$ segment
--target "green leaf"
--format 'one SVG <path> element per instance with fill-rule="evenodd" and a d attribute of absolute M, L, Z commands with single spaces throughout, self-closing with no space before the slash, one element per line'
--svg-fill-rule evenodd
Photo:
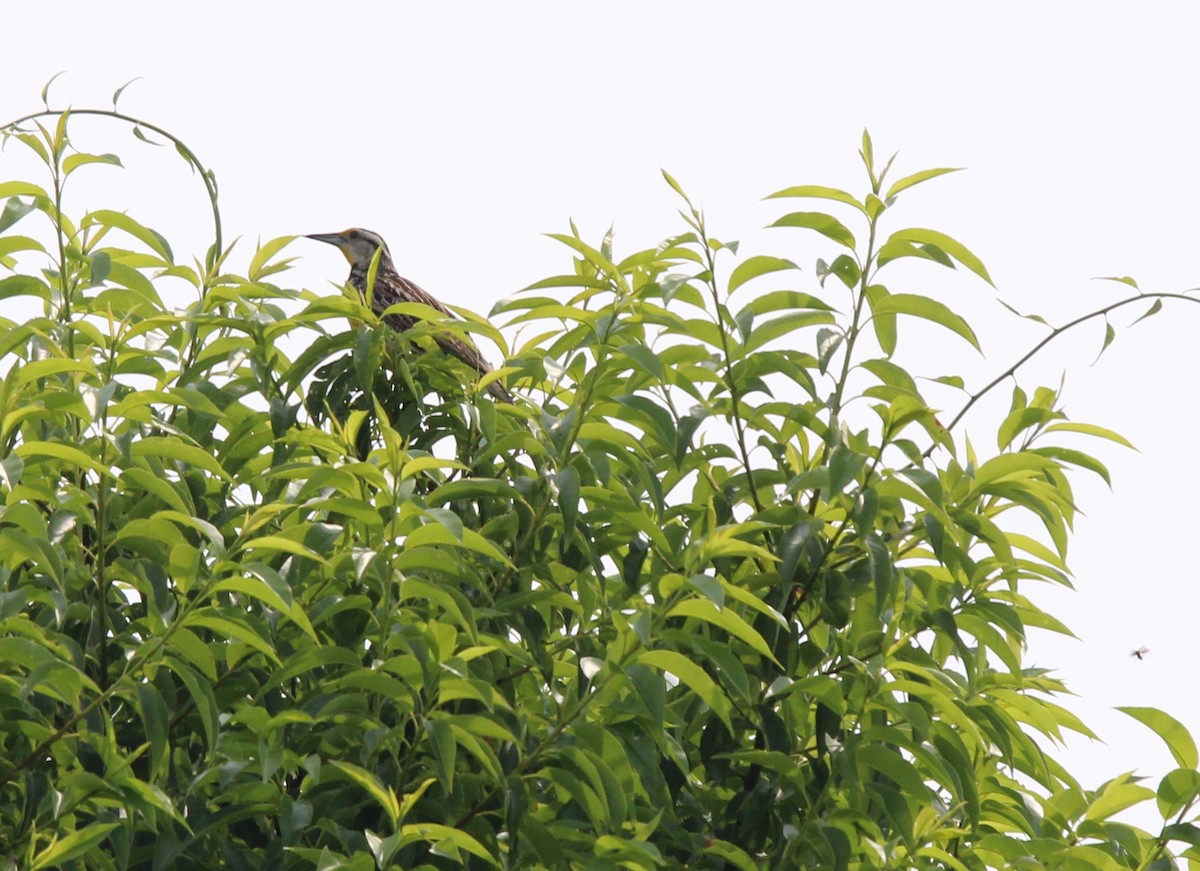
<path fill-rule="evenodd" d="M 397 825 L 400 817 L 400 805 L 396 795 L 390 786 L 386 785 L 373 773 L 363 768 L 353 764 L 336 760 L 332 760 L 325 764 L 343 773 L 348 778 L 363 788 L 377 803 L 387 815 L 393 827 Z"/>
<path fill-rule="evenodd" d="M 94 154 L 76 153 L 65 158 L 63 162 L 64 175 L 68 175 L 80 166 L 95 163 L 100 163 L 124 167 L 117 155 L 113 154 Z"/>
<path fill-rule="evenodd" d="M 1136 783 L 1128 782 L 1123 778 L 1119 778 L 1105 785 L 1094 800 L 1090 803 L 1084 816 L 1085 820 L 1101 820 L 1106 819 L 1119 812 L 1155 797 L 1155 791 Z"/>
<path fill-rule="evenodd" d="M 96 210 L 84 216 L 80 223 L 82 228 L 97 224 L 119 229 L 140 240 L 169 263 L 173 264 L 174 260 L 169 244 L 159 233 L 145 226 L 126 214 L 110 210 Z"/>
<path fill-rule="evenodd" d="M 885 201 L 890 200 L 900 192 L 927 180 L 946 174 L 961 171 L 963 168 L 936 168 L 920 171 L 905 177 L 892 184 L 884 196 Z"/>
<path fill-rule="evenodd" d="M 1169 819 L 1176 816 L 1182 811 L 1191 806 L 1200 798 L 1200 771 L 1189 768 L 1179 768 L 1168 773 L 1160 782 L 1156 795 L 1158 808 L 1163 819 Z"/>
<path fill-rule="evenodd" d="M 72 359 L 58 358 L 49 358 L 30 362 L 21 367 L 14 380 L 15 385 L 21 386 L 36 380 L 70 372 L 94 372 L 94 366 L 90 363 Z"/>
<path fill-rule="evenodd" d="M 748 354 L 775 340 L 789 335 L 797 330 L 808 327 L 835 323 L 836 319 L 831 313 L 823 311 L 801 311 L 785 314 L 760 323 L 754 326 L 745 342 L 743 353 Z"/>
<path fill-rule="evenodd" d="M 869 174 L 874 182 L 876 178 L 874 170 L 874 159 L 873 144 L 868 129 L 864 128 L 861 139 L 860 155 Z"/>
<path fill-rule="evenodd" d="M 1162 310 L 1163 304 L 1161 299 L 1156 299 L 1149 309 L 1147 310 L 1129 325 L 1131 326 L 1156 314 Z M 2 221 L 0 221 L 0 229 L 3 229 L 2 225 Z"/>
<path fill-rule="evenodd" d="M 884 252 L 901 251 L 904 245 L 930 245 L 957 261 L 984 280 L 990 285 L 994 286 L 989 274 L 981 261 L 963 245 L 947 235 L 937 231 L 919 228 L 911 228 L 895 232 L 889 238 L 879 253 L 880 265 L 893 257 L 886 257 Z"/>
<path fill-rule="evenodd" d="M 719 579 L 708 575 L 698 574 L 688 579 L 688 584 L 707 598 L 719 610 L 724 607 L 725 599 L 725 588 Z"/>
<path fill-rule="evenodd" d="M 169 655 L 163 658 L 163 664 L 175 674 L 187 689 L 200 719 L 205 738 L 205 745 L 210 749 L 214 748 L 219 726 L 220 711 L 216 702 L 212 688 L 216 678 L 210 674 L 197 672 L 189 660 Z M 188 652 L 174 645 L 184 657 L 188 657 Z M 198 666 L 203 667 L 206 663 L 200 662 Z"/>
<path fill-rule="evenodd" d="M 781 311 L 816 310 L 828 312 L 833 310 L 823 300 L 805 293 L 784 290 L 770 292 L 757 297 L 746 305 L 736 317 L 741 318 L 743 312 L 753 312 L 756 316 Z"/>
<path fill-rule="evenodd" d="M 30 871 L 37 871 L 44 868 L 59 867 L 91 851 L 106 839 L 110 833 L 121 824 L 93 822 L 81 829 L 72 832 L 64 838 L 53 841 L 48 847 L 36 855 L 29 867 Z"/>
<path fill-rule="evenodd" d="M 663 169 L 659 169 L 663 176 L 663 177 L 674 191 L 690 205 L 690 201 L 683 189 L 670 173 Z"/>
<path fill-rule="evenodd" d="M 1015 452 L 1001 454 L 987 461 L 976 470 L 975 479 L 978 488 L 994 482 L 1011 479 L 1020 480 L 1054 469 L 1056 464 L 1051 460 L 1031 452 Z"/>
<path fill-rule="evenodd" d="M 209 591 L 214 595 L 224 592 L 238 593 L 258 599 L 277 611 L 286 614 L 291 610 L 293 602 L 290 588 L 283 584 L 277 573 L 260 564 L 246 564 L 247 571 L 252 572 L 252 576 L 240 576 L 225 578 L 213 585 Z M 277 583 L 269 583 L 266 579 L 269 575 L 277 579 Z"/>
<path fill-rule="evenodd" d="M 0 182 L 0 198 L 20 196 L 39 197 L 49 200 L 51 198 L 44 188 L 31 183 L 20 181 L 9 181 L 5 182 Z"/>
<path fill-rule="evenodd" d="M 867 744 L 856 749 L 855 758 L 860 765 L 877 771 L 894 782 L 910 798 L 924 803 L 928 798 L 930 791 L 924 782 L 924 778 L 915 766 L 894 750 L 878 744 Z"/>
<path fill-rule="evenodd" d="M 23 668 L 30 670 L 55 661 L 53 654 L 46 647 L 29 639 L 17 637 L 0 638 L 0 662 L 17 665 Z"/>
<path fill-rule="evenodd" d="M 890 292 L 883 285 L 869 285 L 866 290 L 866 296 L 872 315 L 872 324 L 881 349 L 888 358 L 894 354 L 897 343 L 897 321 L 896 314 L 879 308 L 880 303 L 890 297 Z"/>
<path fill-rule="evenodd" d="M 264 275 L 264 270 L 268 262 L 285 247 L 297 238 L 296 236 L 283 236 L 270 240 L 264 244 L 260 243 L 249 265 L 247 276 L 251 282 L 260 280 Z"/>
<path fill-rule="evenodd" d="M 729 732 L 733 731 L 730 719 L 731 706 L 728 698 L 707 673 L 692 660 L 675 651 L 663 650 L 643 651 L 638 657 L 638 662 L 671 673 L 703 700 L 708 706 L 721 720 Z"/>
<path fill-rule="evenodd" d="M 1200 827 L 1193 823 L 1178 823 L 1163 827 L 1161 837 L 1164 843 L 1171 841 L 1180 841 L 1190 844 L 1194 848 L 1200 851 Z M 1154 865 L 1148 866 L 1156 871 L 1159 869 Z M 1163 868 L 1169 867 L 1164 864 Z M 1191 859 L 1195 859 L 1194 854 Z"/>
<path fill-rule="evenodd" d="M 740 871 L 759 871 L 759 865 L 755 863 L 751 856 L 741 848 L 729 842 L 713 838 L 709 838 L 705 840 L 704 853 L 716 857 L 721 860 L 732 865 Z"/>
<path fill-rule="evenodd" d="M 438 776 L 438 781 L 448 793 L 453 791 L 457 744 L 450 723 L 443 719 L 432 718 L 424 720 L 424 728 L 430 740 L 434 763 Z"/>
<path fill-rule="evenodd" d="M 110 274 L 112 269 L 112 262 L 111 257 L 107 251 L 99 251 L 91 257 L 90 263 L 91 267 L 91 286 L 97 286 L 103 284 Z"/>
<path fill-rule="evenodd" d="M 1019 317 L 1030 320 L 1045 326 L 1049 326 L 1048 322 L 1042 316 L 1035 314 L 1024 314 L 1002 300 L 998 300 L 1003 307 Z"/>
<path fill-rule="evenodd" d="M 41 100 L 48 110 L 48 96 L 50 87 L 57 78 L 66 73 L 65 69 L 54 74 L 46 83 L 41 91 Z M 61 116 L 65 118 L 67 113 L 63 112 Z"/>
<path fill-rule="evenodd" d="M 1090 424 L 1070 422 L 1059 422 L 1046 427 L 1045 432 L 1053 432 L 1057 431 L 1082 433 L 1111 441 L 1131 449 L 1136 449 L 1133 444 L 1117 433 L 1106 428 Z"/>
<path fill-rule="evenodd" d="M 558 490 L 559 497 L 558 502 L 563 521 L 563 533 L 565 541 L 569 543 L 575 536 L 576 524 L 580 499 L 580 477 L 577 470 L 572 466 L 568 466 L 556 474 L 554 479 Z"/>
<path fill-rule="evenodd" d="M 137 685 L 138 710 L 143 722 L 146 737 L 151 749 L 150 754 L 151 766 L 150 777 L 152 781 L 158 780 L 168 772 L 169 755 L 169 714 L 167 706 L 160 692 L 152 685 L 143 683 Z"/>
<path fill-rule="evenodd" d="M 764 255 L 750 257 L 737 265 L 728 279 L 728 293 L 732 294 L 735 290 L 748 281 L 762 275 L 783 270 L 800 268 L 788 259 Z"/>
<path fill-rule="evenodd" d="M 229 475 L 225 472 L 217 458 L 210 452 L 196 446 L 186 444 L 177 438 L 153 436 L 141 438 L 131 446 L 131 454 L 135 457 L 150 457 L 173 460 L 205 470 L 225 480 L 230 480 Z"/>
<path fill-rule="evenodd" d="M 30 133 L 17 133 L 16 138 L 37 154 L 39 157 L 48 167 L 52 165 L 49 153 L 42 141 L 38 136 Z M 44 128 L 40 128 L 44 134 Z"/>
<path fill-rule="evenodd" d="M 82 450 L 71 446 L 50 442 L 34 440 L 19 445 L 14 452 L 27 463 L 33 460 L 52 458 L 64 461 L 80 468 L 104 474 L 109 474 L 108 470 L 101 467 L 95 460 Z"/>
<path fill-rule="evenodd" d="M 0 234 L 5 231 L 36 208 L 34 203 L 25 203 L 16 197 L 12 197 L 7 200 L 3 209 L 0 213 Z"/>
<path fill-rule="evenodd" d="M 1077 466 L 1093 472 L 1099 476 L 1111 487 L 1111 478 L 1107 468 L 1103 463 L 1087 454 L 1080 451 L 1057 447 L 1046 447 L 1033 449 L 1036 454 L 1052 458 L 1061 462 Z"/>
<path fill-rule="evenodd" d="M 0 238 L 0 257 L 6 257 L 19 251 L 31 250 L 34 251 L 45 252 L 44 246 L 36 240 L 25 236 L 5 236 Z"/>
<path fill-rule="evenodd" d="M 1132 277 L 1126 276 L 1104 276 L 1096 280 L 1110 281 L 1124 284 L 1134 288 L 1140 290 L 1138 283 Z"/>
<path fill-rule="evenodd" d="M 472 477 L 438 484 L 425 500 L 428 507 L 440 507 L 457 501 L 490 498 L 512 501 L 520 498 L 519 491 L 511 484 L 503 480 L 491 478 Z M 405 470 L 407 478 L 408 467 L 406 465 Z"/>
<path fill-rule="evenodd" d="M 1117 709 L 1139 721 L 1155 732 L 1165 743 L 1179 766 L 1186 768 L 1195 769 L 1200 761 L 1194 740 L 1184 725 L 1174 718 L 1158 709 L 1147 707 L 1117 707 Z"/>
<path fill-rule="evenodd" d="M 650 842 L 618 838 L 611 835 L 603 835 L 596 840 L 594 850 L 596 857 L 612 861 L 620 861 L 621 866 L 648 869 L 654 869 L 663 864 L 661 852 Z"/>
<path fill-rule="evenodd" d="M 849 193 L 839 189 L 816 185 L 802 185 L 786 188 L 769 195 L 766 199 L 783 198 L 815 198 L 831 200 L 855 207 L 858 211 L 866 212 L 864 205 Z"/>
<path fill-rule="evenodd" d="M 852 250 L 855 248 L 855 240 L 851 231 L 835 218 L 827 214 L 815 212 L 796 212 L 782 216 L 769 226 L 776 227 L 791 227 L 811 229 Z"/>
<path fill-rule="evenodd" d="M 7 487 L 11 490 L 20 480 L 24 469 L 24 462 L 20 455 L 13 453 L 0 459 L 0 483 Z"/>
<path fill-rule="evenodd" d="M 132 79 L 131 79 L 115 90 L 112 96 L 112 103 L 115 110 L 118 102 L 125 89 L 135 82 L 140 80 L 144 77 L 138 76 Z"/>
<path fill-rule="evenodd" d="M 833 357 L 845 339 L 845 335 L 837 330 L 823 329 L 818 331 L 817 336 L 818 368 L 821 373 L 827 373 Z"/>
<path fill-rule="evenodd" d="M 141 141 L 153 146 L 159 147 L 163 147 L 166 143 L 157 142 L 150 139 L 143 130 L 140 125 L 135 125 L 132 130 L 134 136 Z"/>
<path fill-rule="evenodd" d="M 877 316 L 881 314 L 903 314 L 923 318 L 945 327 L 965 339 L 977 350 L 981 350 L 978 340 L 968 323 L 960 316 L 956 314 L 943 304 L 927 297 L 909 294 L 892 294 L 873 303 L 873 311 Z"/>
<path fill-rule="evenodd" d="M 848 254 L 841 254 L 829 265 L 822 259 L 817 260 L 816 275 L 823 289 L 826 278 L 831 275 L 835 276 L 849 289 L 853 290 L 858 286 L 861 280 L 861 271 L 856 260 Z"/>
<path fill-rule="evenodd" d="M 446 825 L 430 823 L 405 824 L 401 829 L 401 846 L 416 840 L 421 840 L 433 843 L 435 855 L 446 855 L 438 853 L 438 846 L 448 844 L 471 854 L 499 868 L 500 864 L 478 840 L 466 832 Z"/>
<path fill-rule="evenodd" d="M 274 535 L 268 535 L 250 539 L 242 544 L 242 550 L 249 551 L 281 552 L 313 560 L 326 565 L 328 561 L 321 555 L 300 543 L 291 539 Z"/>
<path fill-rule="evenodd" d="M 844 445 L 836 445 L 831 454 L 829 464 L 830 486 L 829 484 L 830 495 L 841 494 L 848 484 L 856 477 L 866 460 L 865 456 L 859 455 Z"/>
<path fill-rule="evenodd" d="M 279 661 L 276 652 L 266 640 L 241 617 L 224 616 L 213 608 L 204 608 L 190 613 L 183 618 L 181 625 L 187 627 L 197 626 L 210 629 L 223 639 L 239 641 L 261 653 L 277 665 Z"/>
<path fill-rule="evenodd" d="M 711 599 L 686 599 L 673 607 L 667 614 L 668 618 L 674 617 L 697 618 L 720 628 L 729 634 L 740 639 L 761 655 L 777 662 L 773 654 L 761 635 L 733 611 L 727 608 L 718 608 Z M 682 679 L 682 675 L 676 675 Z"/>
<path fill-rule="evenodd" d="M 1101 350 L 1097 353 L 1096 361 L 1109 346 L 1115 338 L 1115 329 L 1109 321 L 1105 320 L 1105 334 Z"/>

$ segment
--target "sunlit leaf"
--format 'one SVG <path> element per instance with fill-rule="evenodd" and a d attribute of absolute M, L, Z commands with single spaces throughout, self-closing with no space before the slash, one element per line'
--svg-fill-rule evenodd
<path fill-rule="evenodd" d="M 115 90 L 112 96 L 112 102 L 114 109 L 115 109 L 122 94 L 131 84 L 142 79 L 142 76 L 138 76 L 132 79 L 131 79 Z"/>
<path fill-rule="evenodd" d="M 1194 770 L 1200 762 L 1195 742 L 1184 725 L 1174 718 L 1160 710 L 1148 707 L 1118 707 L 1117 709 L 1139 721 L 1155 732 L 1165 743 L 1179 766 Z"/>
<path fill-rule="evenodd" d="M 889 200 L 900 192 L 927 180 L 951 173 L 961 171 L 963 168 L 936 168 L 916 172 L 893 183 L 884 196 L 884 200 Z"/>
<path fill-rule="evenodd" d="M 761 635 L 733 611 L 717 607 L 711 600 L 691 599 L 679 603 L 667 613 L 667 617 L 677 616 L 697 618 L 720 628 L 743 641 L 761 654 L 773 660 L 773 656 Z"/>
<path fill-rule="evenodd" d="M 774 227 L 791 227 L 811 229 L 852 250 L 855 246 L 855 240 L 851 231 L 835 218 L 827 214 L 815 212 L 795 212 L 783 216 L 770 225 Z"/>
<path fill-rule="evenodd" d="M 118 823 L 94 822 L 52 843 L 34 857 L 29 867 L 31 871 L 44 868 L 60 867 L 64 863 L 77 859 L 92 850 L 106 839 L 113 830 L 118 827 Z"/>
<path fill-rule="evenodd" d="M 917 228 L 910 228 L 895 232 L 888 239 L 880 250 L 880 261 L 885 262 L 898 256 L 903 256 L 904 246 L 930 245 L 952 258 L 990 284 L 994 284 L 983 264 L 975 255 L 959 242 L 939 231 Z"/>
<path fill-rule="evenodd" d="M 386 814 L 392 825 L 396 825 L 400 817 L 400 806 L 399 801 L 391 787 L 384 784 L 371 772 L 356 765 L 336 760 L 332 760 L 328 763 L 331 767 L 340 771 L 351 780 L 363 788 L 375 801 Z"/>
<path fill-rule="evenodd" d="M 816 185 L 803 185 L 786 188 L 769 195 L 767 199 L 780 198 L 815 198 L 826 199 L 852 206 L 865 213 L 864 206 L 852 195 L 844 191 L 834 188 Z"/>
<path fill-rule="evenodd" d="M 980 345 L 974 332 L 966 321 L 943 304 L 927 297 L 910 294 L 892 294 L 875 302 L 873 312 L 878 316 L 884 314 L 903 314 L 923 318 L 945 327 L 965 339 L 979 351 Z"/>
<path fill-rule="evenodd" d="M 727 291 L 732 294 L 738 287 L 750 280 L 762 275 L 783 270 L 800 268 L 790 260 L 766 255 L 760 255 L 746 259 L 737 265 L 729 277 Z"/>
<path fill-rule="evenodd" d="M 80 166 L 93 163 L 101 163 L 120 167 L 122 164 L 118 156 L 114 154 L 94 154 L 76 153 L 65 158 L 63 162 L 64 175 L 68 175 Z"/>
<path fill-rule="evenodd" d="M 111 210 L 101 210 L 87 213 L 81 221 L 81 226 L 102 225 L 119 229 L 140 240 L 169 263 L 173 263 L 174 259 L 169 244 L 159 233 L 146 227 L 128 215 Z"/>
<path fill-rule="evenodd" d="M 698 665 L 680 654 L 669 650 L 656 650 L 642 653 L 638 658 L 639 662 L 671 673 L 695 692 L 722 721 L 730 728 L 730 704 L 728 699 L 716 684 Z"/>

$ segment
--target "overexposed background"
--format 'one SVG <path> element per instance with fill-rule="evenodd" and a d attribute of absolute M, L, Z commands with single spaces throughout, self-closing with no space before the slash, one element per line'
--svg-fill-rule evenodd
<path fill-rule="evenodd" d="M 826 207 L 813 201 L 762 202 L 760 197 L 792 184 L 813 183 L 866 192 L 857 150 L 862 129 L 870 128 L 879 158 L 901 151 L 893 178 L 935 165 L 971 168 L 902 194 L 888 229 L 921 225 L 949 232 L 985 260 L 998 291 L 970 275 L 916 263 L 896 264 L 891 290 L 933 294 L 962 312 L 979 329 L 986 360 L 943 331 L 901 332 L 901 363 L 929 374 L 967 373 L 976 388 L 1012 362 L 1043 333 L 1000 308 L 995 297 L 1058 322 L 1117 298 L 1123 288 L 1091 279 L 1132 274 L 1147 291 L 1180 291 L 1200 283 L 1196 260 L 1200 71 L 1194 57 L 1200 6 L 1185 2 L 853 3 L 490 3 L 292 2 L 190 5 L 144 2 L 72 3 L 6 4 L 0 124 L 40 107 L 39 90 L 56 71 L 50 105 L 106 108 L 115 89 L 136 76 L 119 108 L 175 132 L 218 174 L 227 237 L 246 236 L 243 263 L 257 238 L 366 226 L 386 236 L 401 271 L 447 301 L 482 311 L 534 280 L 569 269 L 569 253 L 540 234 L 563 231 L 572 217 L 591 241 L 615 223 L 618 248 L 628 254 L 681 230 L 675 197 L 658 175 L 666 167 L 705 210 L 714 236 L 743 240 L 743 252 L 787 255 L 805 268 L 796 281 L 811 290 L 813 260 L 838 253 L 815 233 L 760 229 L 786 210 Z M 1080 517 L 1070 556 L 1078 591 L 1038 589 L 1032 595 L 1075 630 L 1079 641 L 1034 634 L 1029 663 L 1056 669 L 1081 698 L 1066 701 L 1106 742 L 1071 741 L 1066 766 L 1090 788 L 1124 770 L 1157 778 L 1174 766 L 1163 743 L 1113 705 L 1161 706 L 1200 735 L 1200 699 L 1194 691 L 1198 605 L 1194 503 L 1200 479 L 1194 460 L 1199 310 L 1179 305 L 1127 332 L 1136 309 L 1117 317 L 1118 339 L 1094 365 L 1104 328 L 1095 324 L 1056 343 L 1020 376 L 1028 390 L 1066 378 L 1065 408 L 1074 419 L 1113 427 L 1139 446 L 1138 453 L 1095 442 L 1082 445 L 1110 464 L 1114 489 L 1083 473 L 1076 477 Z M 78 122 L 72 132 L 78 148 L 119 152 L 128 169 L 97 167 L 75 191 L 79 208 L 122 207 L 169 238 L 185 262 L 208 244 L 209 217 L 201 186 L 170 148 L 150 149 L 112 121 Z M 303 258 L 287 279 L 318 291 L 344 279 L 345 264 L 334 249 L 299 241 L 289 251 Z M 990 455 L 1008 387 L 968 427 L 978 452 Z M 0 155 L 0 177 L 42 180 L 14 144 Z M 1144 644 L 1151 650 L 1143 662 L 1128 654 Z"/>

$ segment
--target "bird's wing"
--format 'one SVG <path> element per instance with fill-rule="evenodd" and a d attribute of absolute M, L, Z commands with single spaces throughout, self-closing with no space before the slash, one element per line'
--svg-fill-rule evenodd
<path fill-rule="evenodd" d="M 397 274 L 377 275 L 372 304 L 379 314 L 398 302 L 416 302 L 427 306 L 451 318 L 458 318 L 448 308 L 417 284 Z M 446 333 L 437 333 L 434 337 L 440 348 L 468 365 L 481 375 L 491 372 L 492 368 L 475 345 L 469 339 Z M 413 327 L 417 319 L 406 315 L 391 314 L 384 318 L 385 323 L 398 332 L 402 332 Z M 513 398 L 504 387 L 496 381 L 488 385 L 489 392 L 498 399 L 511 403 Z"/>

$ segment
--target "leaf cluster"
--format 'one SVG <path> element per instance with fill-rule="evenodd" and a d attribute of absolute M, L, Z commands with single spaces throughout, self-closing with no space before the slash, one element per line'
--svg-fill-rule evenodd
<path fill-rule="evenodd" d="M 775 226 L 817 232 L 823 255 L 807 283 L 793 260 L 716 240 L 677 182 L 684 230 L 654 247 L 619 257 L 610 233 L 593 246 L 575 229 L 554 237 L 570 251 L 570 267 L 500 304 L 494 313 L 533 335 L 511 351 L 502 374 L 525 399 L 500 407 L 481 394 L 475 373 L 435 350 L 432 322 L 395 335 L 356 296 L 330 297 L 286 286 L 288 237 L 260 245 L 240 274 L 218 238 L 204 260 L 181 265 L 163 235 L 112 209 L 67 217 L 63 193 L 74 171 L 119 159 L 74 151 L 64 112 L 53 129 L 31 121 L 6 130 L 43 160 L 51 183 L 0 182 L 0 297 L 42 310 L 22 320 L 1 319 L 0 406 L 0 859 L 18 868 L 1010 868 L 1174 868 L 1173 844 L 1198 857 L 1196 745 L 1179 724 L 1155 709 L 1129 709 L 1168 743 L 1179 765 L 1154 791 L 1127 774 L 1087 789 L 1052 757 L 1065 732 L 1092 733 L 1056 699 L 1062 683 L 1021 661 L 1029 629 L 1068 630 L 1026 595 L 1033 582 L 1066 583 L 1075 469 L 1108 476 L 1102 462 L 1065 440 L 1081 434 L 1124 442 L 1105 428 L 1067 421 L 1053 389 L 1015 390 L 991 457 L 940 423 L 918 380 L 894 358 L 903 317 L 923 318 L 977 348 L 971 325 L 944 302 L 886 286 L 888 262 L 913 257 L 991 281 L 980 259 L 947 234 L 917 227 L 885 231 L 901 192 L 950 170 L 921 171 L 889 184 L 864 135 L 865 197 L 815 185 L 786 188 L 775 197 L 826 203 L 832 212 L 787 212 Z M 1156 798 L 1165 826 L 1152 834 L 1114 818 L 1121 809 Z M 484 321 L 465 328 L 499 337 Z"/>

